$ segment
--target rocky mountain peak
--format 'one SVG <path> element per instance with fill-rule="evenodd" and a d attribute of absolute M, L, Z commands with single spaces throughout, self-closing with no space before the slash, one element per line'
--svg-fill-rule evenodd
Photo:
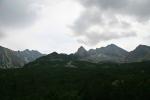
<path fill-rule="evenodd" d="M 88 52 L 82 45 L 77 51 L 75 54 L 78 56 L 82 57 L 86 57 L 88 54 Z"/>
<path fill-rule="evenodd" d="M 52 52 L 50 55 L 54 56 L 59 54 L 56 52 Z"/>
<path fill-rule="evenodd" d="M 118 47 L 118 46 L 114 44 L 111 44 L 105 47 L 106 48 L 117 48 L 117 49 L 121 47 Z"/>
<path fill-rule="evenodd" d="M 24 51 L 31 51 L 29 49 L 25 49 Z"/>
<path fill-rule="evenodd" d="M 87 51 L 82 45 L 80 48 L 79 47 L 77 52 L 87 52 Z"/>
<path fill-rule="evenodd" d="M 137 46 L 135 50 L 140 49 L 150 49 L 150 47 L 145 45 L 139 45 L 138 48 Z"/>
<path fill-rule="evenodd" d="M 42 56 L 44 56 L 44 55 L 37 51 L 33 50 L 32 51 L 28 49 L 27 49 L 23 51 L 14 51 L 10 49 L 8 49 L 4 47 L 0 46 L 0 68 L 14 68 L 21 67 L 25 64 L 33 61 L 38 58 Z"/>
<path fill-rule="evenodd" d="M 111 44 L 106 47 L 118 47 L 118 46 L 114 44 Z"/>
<path fill-rule="evenodd" d="M 150 60 L 150 47 L 145 45 L 139 45 L 139 46 L 135 48 L 136 49 L 132 51 L 127 55 L 126 60 L 126 61 L 131 62 L 138 62 L 146 60 Z"/>

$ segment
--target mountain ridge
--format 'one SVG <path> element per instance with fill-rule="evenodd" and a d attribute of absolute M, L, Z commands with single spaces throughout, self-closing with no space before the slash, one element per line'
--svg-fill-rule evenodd
<path fill-rule="evenodd" d="M 150 60 L 150 46 L 142 45 L 140 45 L 136 47 L 133 51 L 129 52 L 129 53 L 126 58 L 126 61 L 129 62 L 137 62 L 141 61 Z"/>
<path fill-rule="evenodd" d="M 31 62 L 40 57 L 44 55 L 39 52 L 34 50 L 15 51 L 7 48 L 6 48 L 2 46 L 0 46 L 0 68 L 18 68 L 22 67 L 27 63 Z"/>
<path fill-rule="evenodd" d="M 94 49 L 86 50 L 83 46 L 79 47 L 77 51 L 75 53 L 71 54 L 66 54 L 62 53 L 60 54 L 56 52 L 51 53 L 47 55 L 41 53 L 35 50 L 31 50 L 27 49 L 23 51 L 16 51 L 0 46 L 0 68 L 19 68 L 25 65 L 26 64 L 31 62 L 39 58 L 40 59 L 42 59 L 46 61 L 66 61 L 75 60 L 93 62 L 93 63 L 106 62 L 124 63 L 139 62 L 145 61 L 149 61 L 150 59 L 150 46 L 142 45 L 137 46 L 133 51 L 129 52 L 125 50 L 114 44 L 111 44 L 105 47 L 102 47 Z M 45 57 L 42 57 L 43 56 Z"/>
<path fill-rule="evenodd" d="M 81 58 L 83 59 L 81 60 L 93 61 L 93 62 L 108 61 L 113 62 L 115 58 L 115 62 L 123 62 L 124 58 L 128 53 L 129 52 L 119 47 L 114 44 L 111 44 L 105 47 L 102 47 L 94 49 L 91 49 L 87 51 L 86 56 Z M 81 55 L 85 55 L 86 54 L 79 54 Z M 78 51 L 77 52 L 78 54 Z"/>
<path fill-rule="evenodd" d="M 146 55 L 148 55 L 146 54 L 150 52 L 149 46 L 141 45 L 137 46 L 137 48 L 130 52 L 127 51 L 121 48 L 116 45 L 112 44 L 109 45 L 105 47 L 102 47 L 94 49 L 87 50 L 82 46 L 80 46 L 76 52 L 72 54 L 68 54 L 67 56 L 67 54 L 57 53 L 52 53 L 48 55 L 47 59 L 51 58 L 49 59 L 53 60 L 52 59 L 57 57 L 58 58 L 54 60 L 56 61 L 60 61 L 60 59 L 63 61 L 67 59 L 67 61 L 72 60 L 86 61 L 96 63 L 102 62 L 106 62 L 123 63 L 140 62 L 144 61 L 148 61 L 150 60 L 150 56 L 139 56 L 140 60 L 136 60 L 136 56 L 132 56 L 136 54 L 134 53 L 132 53 L 140 49 L 143 49 L 137 53 L 144 52 L 145 48 L 147 52 L 144 54 Z M 131 62 L 128 57 L 128 56 L 132 55 L 131 60 Z"/>

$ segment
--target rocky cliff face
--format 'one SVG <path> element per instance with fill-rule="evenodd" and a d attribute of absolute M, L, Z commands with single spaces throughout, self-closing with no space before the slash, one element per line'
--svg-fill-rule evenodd
<path fill-rule="evenodd" d="M 44 55 L 45 54 L 42 54 L 39 52 L 35 50 L 29 50 L 27 49 L 23 51 L 18 51 L 18 55 L 21 59 L 22 57 L 26 63 L 27 63 L 31 62 Z"/>
<path fill-rule="evenodd" d="M 21 67 L 25 64 L 34 60 L 42 56 L 44 55 L 42 54 L 37 51 L 31 51 L 27 50 L 23 51 L 15 51 L 5 48 L 1 46 L 0 47 L 0 68 L 16 68 Z"/>
<path fill-rule="evenodd" d="M 79 48 L 76 54 L 77 55 L 81 56 L 82 58 L 82 59 L 94 62 L 99 62 L 104 61 L 108 62 L 106 61 L 111 62 L 123 62 L 125 57 L 128 53 L 128 52 L 121 48 L 113 44 L 109 45 L 105 47 L 94 49 L 90 49 L 92 50 L 87 51 L 82 47 Z"/>
<path fill-rule="evenodd" d="M 80 58 L 84 58 L 88 56 L 89 55 L 87 50 L 82 46 L 77 50 L 78 51 L 74 54 Z"/>
<path fill-rule="evenodd" d="M 134 50 L 130 52 L 127 51 L 113 44 L 112 44 L 108 45 L 109 46 L 93 49 L 89 49 L 91 50 L 87 51 L 82 47 L 80 47 L 76 53 L 74 54 L 79 56 L 79 59 L 93 62 L 112 62 L 123 63 L 138 62 L 150 60 L 150 47 L 145 45 L 140 45 Z"/>

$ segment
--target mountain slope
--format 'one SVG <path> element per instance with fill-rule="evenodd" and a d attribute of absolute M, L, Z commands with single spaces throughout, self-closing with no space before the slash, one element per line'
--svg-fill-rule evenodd
<path fill-rule="evenodd" d="M 23 66 L 25 62 L 23 59 L 24 58 L 20 58 L 17 53 L 17 52 L 11 50 L 0 46 L 0 68 L 14 68 Z"/>
<path fill-rule="evenodd" d="M 127 51 L 113 44 L 112 44 L 108 45 L 109 46 L 93 49 L 89 49 L 91 50 L 87 51 L 82 47 L 80 47 L 76 53 L 74 54 L 79 56 L 77 57 L 81 60 L 93 62 L 97 63 L 100 62 L 110 62 L 125 63 L 136 62 L 149 61 L 150 59 L 150 47 L 145 45 L 140 45 L 134 50 L 130 52 Z"/>
<path fill-rule="evenodd" d="M 108 46 L 97 49 L 96 50 L 97 53 L 102 53 L 106 55 L 113 56 L 123 57 L 127 55 L 129 53 L 127 51 L 113 44 L 109 45 Z"/>
<path fill-rule="evenodd" d="M 139 62 L 143 61 L 150 60 L 150 47 L 145 45 L 139 45 L 136 49 L 132 51 L 127 55 L 125 59 L 127 63 L 128 62 Z"/>
<path fill-rule="evenodd" d="M 44 54 L 42 54 L 39 52 L 35 50 L 29 50 L 27 49 L 23 51 L 18 51 L 18 54 L 20 58 L 23 58 L 26 63 L 32 62 L 33 61 L 40 57 L 44 56 Z"/>
<path fill-rule="evenodd" d="M 83 54 L 82 52 L 82 55 L 86 55 L 87 56 L 82 56 L 82 61 L 83 59 L 85 60 L 95 62 L 123 62 L 125 57 L 128 53 L 128 52 L 121 48 L 113 44 L 112 44 L 110 45 L 109 45 L 105 47 L 94 49 L 92 49 L 88 51 L 82 50 Z M 79 53 L 79 50 L 78 51 Z"/>
<path fill-rule="evenodd" d="M 35 60 L 36 59 L 44 55 L 36 51 L 28 51 L 30 50 L 26 51 L 27 50 L 23 51 L 15 51 L 5 48 L 1 46 L 0 47 L 0 68 L 16 68 L 21 67 L 25 64 Z"/>
<path fill-rule="evenodd" d="M 76 51 L 75 56 L 77 56 L 81 59 L 87 57 L 89 55 L 87 50 L 82 46 L 77 50 L 77 53 Z"/>
<path fill-rule="evenodd" d="M 68 55 L 66 54 L 59 54 L 55 52 L 46 56 L 44 60 L 48 62 L 49 60 L 58 62 L 56 61 L 62 61 L 67 60 L 71 61 L 78 60 L 87 61 L 96 63 L 101 62 L 111 62 L 122 63 L 127 62 L 125 63 L 136 62 L 146 61 L 150 60 L 150 47 L 148 46 L 143 45 L 139 45 L 136 49 L 130 52 L 128 52 L 125 50 L 113 44 L 109 45 L 108 46 L 95 49 L 91 49 L 88 51 L 83 47 L 81 46 L 76 53 Z M 0 47 L 0 68 L 13 68 L 22 67 L 23 65 L 33 61 L 40 57 L 44 56 L 44 55 L 37 51 L 33 50 L 27 50 L 29 49 L 22 51 L 15 51 L 2 47 Z"/>

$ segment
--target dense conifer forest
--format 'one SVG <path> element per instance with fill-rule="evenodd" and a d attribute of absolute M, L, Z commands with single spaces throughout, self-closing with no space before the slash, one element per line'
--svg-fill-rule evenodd
<path fill-rule="evenodd" d="M 150 98 L 150 62 L 132 63 L 125 64 L 109 63 L 93 63 L 82 61 L 71 61 L 72 66 L 66 66 L 68 63 L 68 61 L 56 61 L 48 62 L 40 60 L 36 61 L 28 64 L 24 68 L 16 69 L 6 69 L 8 70 L 2 69 L 0 71 L 0 99 L 3 100 L 149 100 Z"/>

